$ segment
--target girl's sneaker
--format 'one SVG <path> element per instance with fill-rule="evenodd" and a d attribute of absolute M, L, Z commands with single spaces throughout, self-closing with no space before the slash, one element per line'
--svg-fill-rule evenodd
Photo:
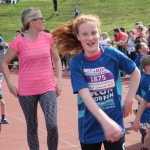
<path fill-rule="evenodd" d="M 140 130 L 141 135 L 141 139 L 142 145 L 144 143 L 144 139 L 147 133 L 146 134 L 146 129 L 141 127 Z"/>

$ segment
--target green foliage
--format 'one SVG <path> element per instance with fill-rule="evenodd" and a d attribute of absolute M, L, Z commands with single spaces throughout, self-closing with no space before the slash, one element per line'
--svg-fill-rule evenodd
<path fill-rule="evenodd" d="M 15 35 L 15 31 L 21 28 L 20 18 L 20 14 L 23 9 L 25 9 L 29 7 L 36 7 L 40 9 L 41 9 L 43 15 L 46 21 L 45 26 L 45 28 L 47 28 L 51 30 L 58 26 L 57 25 L 61 23 L 65 23 L 74 18 L 74 8 L 77 4 L 79 7 L 79 13 L 94 14 L 98 15 L 100 17 L 102 24 L 102 28 L 101 30 L 109 33 L 110 37 L 112 37 L 112 29 L 118 27 L 123 27 L 127 30 L 133 29 L 134 27 L 134 23 L 140 21 L 147 27 L 148 24 L 150 24 L 149 18 L 150 10 L 149 8 L 150 4 L 150 0 L 59 0 L 58 7 L 59 14 L 58 16 L 54 15 L 52 15 L 53 9 L 52 0 L 20 0 L 16 5 L 14 4 L 0 4 L 0 32 L 3 36 L 5 40 L 5 41 L 9 43 L 13 38 Z"/>

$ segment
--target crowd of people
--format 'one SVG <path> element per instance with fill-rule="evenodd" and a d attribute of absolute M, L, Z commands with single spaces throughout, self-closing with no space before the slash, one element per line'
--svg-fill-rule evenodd
<path fill-rule="evenodd" d="M 114 40 L 110 39 L 107 32 L 101 33 L 101 23 L 98 16 L 94 15 L 81 14 L 81 15 L 76 14 L 73 20 L 51 31 L 44 28 L 45 21 L 40 10 L 36 8 L 29 8 L 22 11 L 20 20 L 22 24 L 21 32 L 10 42 L 9 47 L 6 53 L 2 58 L 1 63 L 2 72 L 11 93 L 18 99 L 26 120 L 27 132 L 27 139 L 30 150 L 39 150 L 39 143 L 37 131 L 38 126 L 37 115 L 37 104 L 40 103 L 42 109 L 45 117 L 47 130 L 47 145 L 49 150 L 57 150 L 58 144 L 57 109 L 57 97 L 60 96 L 62 88 L 62 71 L 71 72 L 71 81 L 73 93 L 77 94 L 78 106 L 78 119 L 79 139 L 82 150 L 100 150 L 103 143 L 106 150 L 125 150 L 125 129 L 123 119 L 132 114 L 132 105 L 135 98 L 138 102 L 139 106 L 133 126 L 134 131 L 141 131 L 143 140 L 142 141 L 143 145 L 141 150 L 148 150 L 150 138 L 150 108 L 149 104 L 150 100 L 150 84 L 149 80 L 150 70 L 150 58 L 149 54 L 150 42 L 150 27 L 146 28 L 139 22 L 135 23 L 135 29 L 125 32 L 124 27 L 112 29 Z M 19 61 L 18 84 L 17 88 L 11 80 L 8 69 L 8 63 L 12 61 L 17 56 Z M 124 102 L 122 102 L 121 80 L 120 69 L 130 76 L 130 82 L 128 92 Z M 56 82 L 54 80 L 54 69 L 55 67 L 57 79 Z M 5 114 L 2 114 L 2 119 L 9 121 L 5 118 Z M 0 104 L 4 102 L 1 95 Z M 54 11 L 57 12 L 57 10 L 54 6 Z M 142 126 L 140 130 L 140 122 Z"/>

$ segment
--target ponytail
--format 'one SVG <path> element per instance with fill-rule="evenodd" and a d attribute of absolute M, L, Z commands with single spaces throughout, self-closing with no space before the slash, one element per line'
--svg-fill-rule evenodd
<path fill-rule="evenodd" d="M 53 36 L 55 40 L 56 47 L 58 48 L 60 54 L 63 55 L 67 54 L 68 53 L 75 54 L 75 55 L 79 53 L 80 51 L 81 53 L 82 47 L 81 42 L 77 39 L 76 35 L 73 33 L 73 29 L 74 21 L 69 22 L 68 24 L 64 24 L 62 25 L 58 28 L 52 31 L 51 33 Z"/>

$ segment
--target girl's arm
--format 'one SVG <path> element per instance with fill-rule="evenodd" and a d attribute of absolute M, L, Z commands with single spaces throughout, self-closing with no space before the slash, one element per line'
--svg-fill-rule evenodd
<path fill-rule="evenodd" d="M 138 102 L 142 102 L 143 99 L 138 95 L 136 95 L 135 98 Z"/>
<path fill-rule="evenodd" d="M 9 48 L 6 53 L 2 59 L 1 63 L 2 71 L 8 87 L 11 93 L 16 97 L 17 97 L 17 88 L 12 84 L 9 73 L 8 65 L 11 60 L 16 56 L 18 52 L 14 50 L 11 48 Z"/>
<path fill-rule="evenodd" d="M 56 92 L 57 96 L 60 96 L 62 88 L 62 68 L 61 61 L 59 56 L 58 51 L 55 44 L 54 43 L 51 49 L 51 53 L 54 64 L 56 68 L 56 73 L 57 79 L 56 90 L 57 94 Z"/>
<path fill-rule="evenodd" d="M 121 133 L 122 131 L 121 127 L 114 121 L 110 118 L 109 117 L 103 110 L 99 108 L 95 101 L 93 99 L 88 88 L 84 88 L 78 91 L 80 95 L 86 106 L 89 110 L 95 117 L 101 125 L 104 131 L 105 136 L 107 141 L 109 141 L 113 142 L 119 140 L 122 135 Z"/>
<path fill-rule="evenodd" d="M 125 100 L 124 103 L 124 118 L 130 115 L 131 113 L 132 115 L 132 106 L 136 93 L 137 89 L 139 85 L 140 79 L 140 72 L 137 68 L 137 66 L 135 69 L 130 76 L 131 76 L 130 79 L 129 89 Z"/>

